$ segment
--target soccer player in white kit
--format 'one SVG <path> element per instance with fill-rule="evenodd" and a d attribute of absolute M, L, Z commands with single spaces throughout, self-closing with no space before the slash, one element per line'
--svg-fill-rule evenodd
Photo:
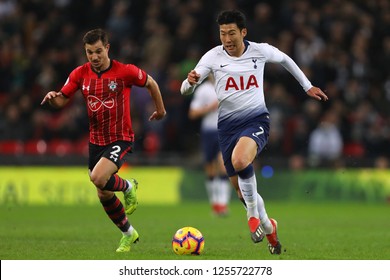
<path fill-rule="evenodd" d="M 198 86 L 195 91 L 189 107 L 189 118 L 195 120 L 201 118 L 200 138 L 204 164 L 204 168 L 206 175 L 205 184 L 211 206 L 214 214 L 218 216 L 225 216 L 228 212 L 228 206 L 231 194 L 231 187 L 223 162 L 218 139 L 218 100 L 215 92 L 214 81 L 210 74 L 209 78 L 204 80 L 201 85 Z"/>
<path fill-rule="evenodd" d="M 222 45 L 215 47 L 204 54 L 194 69 L 189 72 L 186 80 L 182 84 L 180 92 L 184 95 L 193 93 L 195 87 L 201 83 L 210 73 L 214 76 L 216 93 L 219 101 L 218 116 L 218 125 L 220 146 L 228 175 L 240 198 L 244 203 L 247 212 L 248 224 L 252 240 L 256 243 L 262 241 L 265 236 L 268 240 L 268 247 L 271 254 L 281 254 L 281 244 L 278 239 L 277 232 L 277 221 L 267 216 L 263 199 L 257 191 L 257 183 L 252 163 L 265 146 L 268 140 L 270 118 L 265 102 L 263 87 L 264 63 L 279 63 L 294 76 L 308 95 L 316 99 L 326 101 L 328 98 L 322 90 L 312 84 L 292 59 L 287 55 L 269 44 L 252 42 L 244 40 L 247 33 L 245 15 L 238 10 L 220 12 L 218 16 L 219 32 Z"/>

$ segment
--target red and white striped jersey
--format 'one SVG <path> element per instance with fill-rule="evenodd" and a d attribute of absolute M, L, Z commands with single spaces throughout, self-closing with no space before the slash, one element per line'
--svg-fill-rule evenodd
<path fill-rule="evenodd" d="M 134 141 L 134 133 L 132 127 L 130 111 L 130 92 L 133 85 L 142 87 L 145 86 L 147 79 L 147 74 L 141 69 L 134 65 L 121 63 L 115 60 L 111 60 L 110 67 L 106 70 L 99 73 L 93 71 L 89 62 L 73 70 L 61 90 L 64 96 L 71 98 L 80 89 L 86 102 L 88 112 L 89 122 L 90 142 L 94 144 L 103 146 L 119 140 L 130 141 Z"/>

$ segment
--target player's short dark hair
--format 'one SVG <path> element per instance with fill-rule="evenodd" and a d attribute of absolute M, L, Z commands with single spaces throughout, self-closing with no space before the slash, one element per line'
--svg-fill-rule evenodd
<path fill-rule="evenodd" d="M 217 22 L 219 25 L 226 24 L 236 23 L 237 27 L 241 30 L 245 28 L 246 28 L 246 17 L 241 11 L 237 10 L 226 10 L 228 11 L 224 11 L 220 12 L 217 18 Z"/>
<path fill-rule="evenodd" d="M 94 29 L 89 31 L 84 35 L 83 40 L 84 45 L 87 44 L 93 44 L 99 41 L 99 40 L 102 41 L 102 42 L 104 46 L 108 44 L 108 36 L 106 32 L 102 29 L 98 28 L 99 29 Z"/>

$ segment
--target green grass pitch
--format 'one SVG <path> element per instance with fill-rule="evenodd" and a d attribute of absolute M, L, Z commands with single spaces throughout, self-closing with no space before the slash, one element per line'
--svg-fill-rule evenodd
<path fill-rule="evenodd" d="M 390 206 L 385 204 L 345 203 L 307 203 L 266 201 L 268 214 L 279 222 L 279 237 L 283 247 L 282 255 L 270 255 L 265 241 L 253 245 L 248 232 L 244 209 L 238 201 L 232 201 L 230 214 L 223 218 L 212 216 L 207 202 L 185 202 L 173 206 L 145 205 L 141 204 L 129 219 L 140 234 L 140 242 L 132 246 L 131 252 L 122 254 L 114 253 L 121 235 L 106 215 L 100 205 L 92 206 L 34 206 L 0 205 L 0 259 L 5 260 L 216 260 L 355 260 L 390 260 L 390 254 Z M 176 230 L 184 226 L 194 226 L 203 233 L 205 240 L 205 250 L 201 256 L 176 256 L 171 249 L 171 239 Z"/>

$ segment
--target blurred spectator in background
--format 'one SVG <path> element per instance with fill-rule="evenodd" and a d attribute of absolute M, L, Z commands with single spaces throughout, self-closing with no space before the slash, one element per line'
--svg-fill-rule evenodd
<path fill-rule="evenodd" d="M 232 188 L 229 181 L 224 165 L 218 141 L 218 101 L 214 86 L 214 79 L 210 74 L 209 77 L 200 85 L 196 88 L 189 110 L 189 119 L 194 120 L 201 119 L 200 137 L 201 149 L 203 157 L 203 164 L 206 177 L 205 181 L 205 185 L 208 195 L 209 201 L 212 207 L 213 213 L 218 216 L 225 216 L 228 212 L 228 205 L 230 201 L 231 191 Z"/>
<path fill-rule="evenodd" d="M 304 96 L 295 82 L 285 71 L 274 65 L 269 65 L 264 77 L 266 98 L 272 103 L 278 96 L 272 97 L 266 93 L 281 87 L 290 97 L 288 101 L 295 110 L 287 112 L 280 111 L 282 100 L 276 100 L 273 118 L 278 120 L 270 144 L 284 147 L 271 157 L 292 156 L 291 145 L 307 146 L 307 135 L 314 129 L 309 112 L 319 119 L 336 102 L 342 109 L 340 115 L 340 129 L 343 139 L 343 156 L 347 159 L 354 159 L 354 166 L 361 165 L 373 166 L 379 150 L 384 157 L 390 158 L 390 114 L 388 109 L 390 105 L 390 1 L 342 1 L 336 0 L 324 1 L 306 0 L 246 1 L 168 0 L 133 1 L 129 0 L 112 1 L 96 0 L 77 1 L 73 0 L 43 1 L 0 0 L 0 126 L 1 138 L 18 139 L 17 135 L 5 128 L 5 123 L 16 122 L 14 127 L 29 127 L 23 137 L 30 137 L 46 141 L 60 137 L 76 142 L 86 135 L 68 133 L 69 129 L 56 122 L 51 129 L 42 129 L 39 120 L 54 114 L 57 119 L 66 119 L 51 109 L 38 106 L 44 88 L 61 87 L 63 78 L 71 71 L 73 65 L 85 63 L 85 57 L 79 52 L 81 37 L 86 30 L 99 27 L 108 29 L 112 39 L 111 53 L 114 58 L 139 64 L 156 78 L 167 98 L 167 119 L 152 131 L 163 139 L 153 157 L 158 158 L 163 154 L 166 162 L 169 154 L 179 154 L 185 157 L 197 152 L 190 144 L 191 139 L 187 133 L 192 124 L 187 115 L 190 99 L 175 100 L 169 96 L 178 92 L 178 81 L 197 55 L 217 44 L 217 28 L 213 28 L 216 14 L 223 9 L 242 9 L 248 16 L 248 25 L 251 31 L 247 38 L 256 41 L 267 41 L 295 59 L 310 80 L 325 90 L 330 99 L 328 103 L 309 110 Z M 25 108 L 19 118 L 13 119 L 8 109 L 13 107 L 21 110 L 19 100 L 24 96 L 29 96 L 31 106 Z M 141 110 L 134 110 L 134 122 L 149 131 Z M 67 106 L 74 107 L 78 115 L 85 113 L 76 99 Z M 147 108 L 150 101 L 139 99 L 140 103 L 133 104 L 137 108 Z M 142 142 L 147 138 L 140 134 L 137 142 L 142 149 L 150 146 Z M 86 126 L 79 118 L 71 116 L 75 125 Z M 359 132 L 363 126 L 371 132 L 363 137 Z M 308 150 L 299 152 L 303 157 Z M 364 110 L 364 116 L 356 111 Z"/>
<path fill-rule="evenodd" d="M 338 126 L 338 115 L 331 111 L 327 111 L 320 122 L 318 126 L 311 133 L 309 138 L 308 157 L 310 166 L 316 167 L 320 166 L 325 167 L 338 167 L 342 166 L 342 162 L 343 140 L 340 132 Z"/>

